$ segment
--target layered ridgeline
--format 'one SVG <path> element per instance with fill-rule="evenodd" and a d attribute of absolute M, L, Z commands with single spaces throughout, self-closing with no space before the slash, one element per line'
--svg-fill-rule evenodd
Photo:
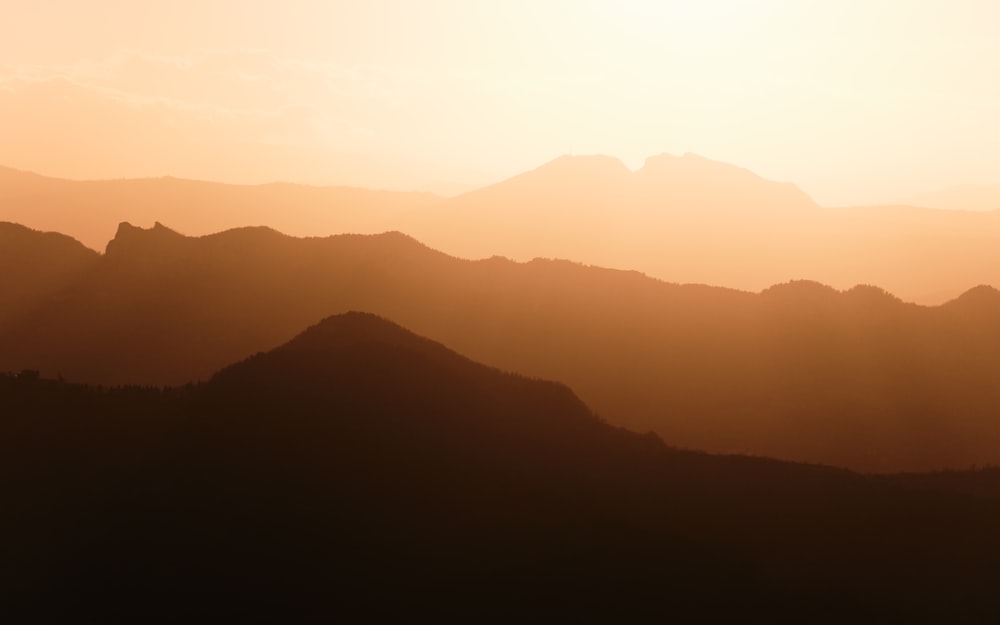
<path fill-rule="evenodd" d="M 390 192 L 348 187 L 325 187 L 280 183 L 253 185 L 236 185 L 165 177 L 159 178 L 92 181 L 76 181 L 46 177 L 31 173 L 0 167 L 0 220 L 16 222 L 35 229 L 57 231 L 70 235 L 95 250 L 104 249 L 120 222 L 151 223 L 169 216 L 171 225 L 180 231 L 192 235 L 202 235 L 238 227 L 266 225 L 287 233 L 300 236 L 340 233 L 374 233 L 392 229 L 399 215 L 442 199 L 430 193 Z"/>
<path fill-rule="evenodd" d="M 617 159 L 603 156 L 564 157 L 501 183 L 457 197 L 416 213 L 397 228 L 436 249 L 463 257 L 485 257 L 496 253 L 520 260 L 544 257 L 564 258 L 609 267 L 638 270 L 668 281 L 703 283 L 757 291 L 770 285 L 804 277 L 845 290 L 856 284 L 876 284 L 909 302 L 941 303 L 978 284 L 1000 284 L 1000 211 L 974 212 L 902 206 L 821 208 L 794 185 L 766 180 L 747 170 L 690 154 L 678 157 L 665 154 L 648 158 L 644 166 L 632 173 Z"/>
<path fill-rule="evenodd" d="M 213 618 L 308 622 L 428 618 L 435 621 L 588 620 L 762 620 L 776 622 L 992 621 L 1000 614 L 995 595 L 1000 499 L 962 494 L 962 483 L 997 482 L 995 473 L 950 474 L 948 484 L 913 476 L 904 479 L 864 477 L 841 470 L 740 457 L 717 457 L 670 449 L 655 437 L 636 434 L 604 424 L 565 387 L 487 368 L 372 315 L 352 313 L 326 319 L 286 344 L 221 370 L 206 383 L 181 389 L 95 389 L 30 376 L 0 376 L 0 432 L 8 450 L 0 457 L 5 506 L 0 528 L 9 539 L 0 548 L 1 615 L 19 623 L 79 618 L 151 622 Z"/>
<path fill-rule="evenodd" d="M 568 384 L 590 406 L 613 423 L 641 431 L 654 430 L 673 445 L 719 452 L 748 453 L 877 471 L 933 469 L 1000 462 L 1000 424 L 995 417 L 1000 401 L 1000 293 L 988 287 L 977 288 L 942 306 L 924 307 L 905 303 L 871 286 L 840 292 L 809 281 L 778 285 L 757 294 L 704 286 L 667 284 L 636 273 L 587 267 L 562 261 L 458 260 L 428 248 L 402 234 L 295 239 L 264 228 L 236 230 L 190 239 L 159 225 L 147 231 L 123 224 L 102 258 L 80 260 L 82 275 L 70 285 L 40 298 L 0 329 L 0 370 L 32 369 L 73 381 L 112 384 L 180 384 L 207 377 L 225 364 L 283 343 L 316 320 L 345 310 L 363 310 L 382 315 L 490 365 Z"/>
<path fill-rule="evenodd" d="M 755 290 L 803 273 L 789 262 L 803 262 L 810 247 L 795 239 L 808 233 L 820 208 L 804 193 L 792 185 L 767 181 L 744 169 L 689 154 L 678 158 L 666 154 L 650 158 L 634 173 L 618 160 L 607 156 L 563 156 L 536 169 L 409 215 L 398 229 L 439 250 L 462 257 L 477 258 L 497 254 L 524 261 L 537 257 L 562 258 L 608 267 L 637 270 L 671 281 L 698 282 Z"/>
<path fill-rule="evenodd" d="M 754 291 L 804 277 L 844 290 L 856 284 L 875 284 L 906 300 L 937 305 L 979 284 L 1000 285 L 1000 211 L 980 212 L 904 206 L 821 208 L 793 184 L 772 182 L 742 168 L 689 154 L 678 157 L 664 154 L 650 158 L 634 173 L 616 159 L 604 156 L 565 156 L 497 184 L 447 199 L 427 194 L 386 192 L 280 184 L 243 186 L 173 179 L 71 182 L 0 169 L 0 219 L 69 234 L 95 249 L 102 249 L 121 220 L 144 225 L 165 219 L 180 232 L 198 236 L 233 227 L 265 225 L 299 237 L 400 230 L 439 250 L 464 258 L 486 258 L 497 255 L 525 261 L 538 257 L 561 258 L 607 267 L 635 270 L 672 282 L 696 282 Z M 956 209 L 973 205 L 953 194 Z M 929 206 L 941 207 L 941 198 L 931 202 L 915 199 Z"/>

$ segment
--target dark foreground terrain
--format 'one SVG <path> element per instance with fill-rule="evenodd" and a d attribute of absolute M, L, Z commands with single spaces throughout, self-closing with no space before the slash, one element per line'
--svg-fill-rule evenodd
<path fill-rule="evenodd" d="M 736 456 L 717 456 L 674 450 L 655 437 L 608 426 L 562 385 L 519 377 L 480 365 L 372 315 L 352 313 L 327 319 L 283 346 L 222 370 L 206 383 L 171 389 L 128 387 L 109 389 L 42 379 L 30 372 L 0 377 L 0 483 L 5 500 L 0 522 L 0 609 L 7 622 L 196 622 L 223 618 L 275 622 L 440 621 L 593 621 L 996 622 L 1000 615 L 1000 508 L 994 472 L 869 477 L 837 469 Z"/>

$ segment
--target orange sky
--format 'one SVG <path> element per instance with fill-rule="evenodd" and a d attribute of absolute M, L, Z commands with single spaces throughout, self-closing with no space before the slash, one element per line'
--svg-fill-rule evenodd
<path fill-rule="evenodd" d="M 45 3 L 9 2 L 0 11 L 0 164 L 78 179 L 164 175 L 251 182 L 273 180 L 448 191 L 498 180 L 565 153 L 608 153 L 636 167 L 650 154 L 694 152 L 747 167 L 766 177 L 795 182 L 823 204 L 884 202 L 956 184 L 999 184 L 1000 108 L 1000 3 L 993 0 L 681 1 L 550 0 L 489 2 L 466 0 L 266 1 L 179 0 L 51 0 Z"/>

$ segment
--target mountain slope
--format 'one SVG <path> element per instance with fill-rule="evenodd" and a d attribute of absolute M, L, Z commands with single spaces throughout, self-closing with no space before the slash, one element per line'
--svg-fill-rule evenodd
<path fill-rule="evenodd" d="M 635 173 L 608 156 L 564 156 L 512 178 L 452 198 L 416 193 L 393 193 L 338 187 L 321 188 L 287 184 L 227 185 L 171 178 L 80 182 L 54 179 L 0 168 L 0 219 L 73 235 L 93 249 L 102 249 L 120 221 L 145 225 L 164 220 L 185 234 L 200 235 L 236 227 L 267 226 L 298 236 L 402 231 L 443 252 L 470 259 L 501 255 L 525 262 L 536 257 L 559 258 L 614 268 L 637 270 L 666 281 L 703 283 L 756 291 L 774 284 L 806 277 L 844 290 L 858 283 L 877 284 L 907 301 L 938 305 L 979 284 L 1000 285 L 1000 212 L 955 211 L 913 206 L 819 207 L 795 185 L 767 180 L 745 169 L 694 155 L 650 157 Z"/>
<path fill-rule="evenodd" d="M 668 284 L 637 274 L 544 260 L 521 264 L 500 258 L 465 262 L 434 251 L 399 233 L 297 240 L 266 229 L 241 229 L 201 238 L 183 237 L 162 226 L 145 231 L 124 224 L 95 269 L 63 292 L 58 302 L 40 302 L 24 320 L 0 329 L 0 370 L 37 369 L 48 375 L 96 383 L 178 384 L 206 378 L 223 365 L 290 340 L 302 328 L 327 315 L 359 309 L 385 316 L 493 366 L 566 383 L 603 417 L 642 431 L 652 429 L 676 445 L 719 452 L 749 453 L 878 471 L 933 469 L 999 462 L 1000 428 L 993 417 L 1000 395 L 995 379 L 1000 366 L 1000 301 L 985 287 L 940 308 L 909 305 L 872 286 L 842 292 L 810 282 L 786 283 L 756 294 L 702 286 Z"/>
<path fill-rule="evenodd" d="M 38 306 L 40 302 L 55 295 L 72 282 L 78 279 L 98 263 L 99 255 L 69 237 L 61 234 L 38 232 L 17 224 L 0 222 L 0 300 L 0 327 L 4 326 Z"/>
<path fill-rule="evenodd" d="M 768 234 L 758 226 L 780 218 L 797 222 L 817 208 L 810 198 L 793 187 L 766 181 L 743 169 L 688 154 L 681 157 L 662 155 L 648 159 L 645 166 L 636 172 L 629 171 L 620 161 L 606 156 L 564 156 L 508 180 L 445 201 L 400 219 L 397 228 L 436 248 L 462 257 L 477 258 L 500 254 L 522 261 L 537 257 L 564 258 L 605 266 L 645 271 L 664 278 L 739 286 L 747 286 L 709 257 L 706 265 L 698 250 L 690 247 L 691 236 L 708 252 L 723 244 L 760 246 L 770 243 Z M 693 260 L 697 254 L 699 263 L 687 262 L 681 274 L 676 259 Z M 734 238 L 738 232 L 744 243 Z"/>
<path fill-rule="evenodd" d="M 978 284 L 1000 284 L 1000 246 L 1000 212 L 974 213 L 903 206 L 821 208 L 794 185 L 766 180 L 744 169 L 691 154 L 679 156 L 666 154 L 650 157 L 640 169 L 631 173 L 617 160 L 601 156 L 565 156 L 519 176 L 399 217 L 394 226 L 439 250 L 466 258 L 481 258 L 499 254 L 524 261 L 537 257 L 562 258 L 609 267 L 638 270 L 668 281 L 703 283 L 757 291 L 773 284 L 806 277 L 846 290 L 857 283 L 876 284 L 911 302 L 941 303 Z"/>
<path fill-rule="evenodd" d="M 1000 513 L 998 500 L 895 484 L 838 470 L 749 458 L 717 457 L 669 449 L 657 439 L 614 428 L 597 420 L 565 387 L 490 370 L 372 315 L 353 313 L 326 319 L 283 346 L 226 368 L 205 384 L 185 389 L 96 389 L 25 377 L 0 377 L 1 433 L 12 449 L 0 459 L 0 474 L 9 506 L 0 529 L 19 540 L 4 542 L 0 570 L 5 596 L 0 613 L 23 619 L 22 608 L 38 619 L 84 614 L 132 619 L 246 618 L 315 621 L 425 617 L 436 620 L 719 619 L 732 617 L 822 622 L 986 618 L 997 614 L 991 582 L 1000 548 L 995 529 Z"/>
<path fill-rule="evenodd" d="M 687 153 L 679 157 L 665 153 L 647 158 L 642 168 L 636 171 L 634 184 L 642 194 L 658 201 L 669 210 L 676 213 L 709 211 L 727 213 L 734 218 L 740 217 L 739 211 L 753 219 L 772 220 L 777 213 L 787 217 L 817 208 L 815 202 L 805 193 L 790 183 L 777 183 L 763 178 L 746 169 Z"/>

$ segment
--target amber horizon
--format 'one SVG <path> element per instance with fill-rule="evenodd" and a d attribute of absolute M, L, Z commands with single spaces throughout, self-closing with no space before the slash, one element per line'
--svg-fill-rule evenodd
<path fill-rule="evenodd" d="M 632 173 L 640 171 L 649 159 L 661 156 L 675 156 L 664 151 L 648 155 L 637 165 L 630 166 L 626 161 L 612 154 L 598 153 L 564 153 L 555 155 L 542 162 L 529 164 L 506 178 L 486 179 L 478 183 L 449 183 L 445 182 L 396 186 L 369 186 L 363 183 L 363 178 L 355 183 L 348 180 L 340 183 L 296 180 L 264 176 L 253 180 L 199 177 L 189 177 L 167 172 L 130 176 L 65 176 L 47 171 L 26 169 L 0 162 L 0 168 L 14 170 L 43 177 L 81 182 L 106 182 L 116 180 L 140 180 L 173 178 L 197 182 L 205 182 L 236 186 L 292 185 L 311 187 L 346 187 L 376 191 L 408 193 L 428 193 L 444 198 L 454 197 L 499 183 L 506 179 L 531 171 L 551 162 L 568 157 L 591 157 L 615 160 Z M 911 206 L 947 210 L 982 211 L 1000 210 L 1000 184 L 958 184 L 913 194 L 880 204 Z M 863 206 L 876 206 L 879 202 L 862 202 L 851 204 L 819 204 L 828 208 Z M 677 156 L 691 156 L 708 160 L 717 160 L 708 155 L 687 152 Z M 808 195 L 807 191 L 793 180 L 777 181 L 793 185 Z M 747 170 L 738 163 L 730 163 Z"/>
<path fill-rule="evenodd" d="M 893 204 L 948 188 L 1000 185 L 996 167 L 1000 130 L 992 115 L 1000 103 L 992 78 L 1000 65 L 1000 47 L 990 25 L 1000 22 L 999 5 L 982 1 L 909 3 L 899 0 L 795 3 L 784 0 L 715 0 L 703 3 L 595 0 L 493 3 L 438 0 L 420 5 L 397 0 L 371 2 L 300 0 L 289 2 L 145 2 L 140 6 L 108 0 L 83 4 L 63 0 L 40 7 L 19 4 L 0 24 L 0 164 L 62 178 L 101 179 L 171 176 L 236 183 L 287 182 L 456 193 L 505 179 L 562 154 L 612 154 L 636 170 L 648 154 L 690 152 L 746 167 L 766 178 L 793 182 L 824 206 Z"/>
<path fill-rule="evenodd" d="M 859 284 L 873 284 L 907 301 L 930 305 L 944 303 L 979 285 L 1000 285 L 995 237 L 1000 235 L 1000 211 L 952 210 L 916 205 L 824 208 L 794 184 L 768 180 L 743 167 L 698 156 L 661 154 L 647 158 L 642 168 L 632 169 L 610 156 L 563 156 L 506 179 L 447 198 L 424 192 L 393 192 L 347 187 L 316 187 L 285 184 L 231 185 L 170 177 L 72 182 L 7 169 L 0 191 L 0 219 L 72 236 L 93 249 L 102 251 L 122 221 L 148 227 L 158 221 L 184 234 L 199 236 L 243 226 L 267 226 L 296 237 L 401 231 L 438 250 L 460 258 L 487 258 L 498 255 L 521 261 L 537 258 L 558 258 L 610 268 L 639 271 L 669 282 L 706 284 L 756 292 L 792 280 L 814 280 L 843 291 Z M 969 193 L 954 195 L 957 209 L 967 205 Z M 948 193 L 929 198 L 947 205 Z"/>
<path fill-rule="evenodd" d="M 0 515 L 0 610 L 6 622 L 264 620 L 271 622 L 489 622 L 1000 622 L 1000 122 L 1000 1 L 986 0 L 58 0 L 11 2 L 0 8 L 0 437 L 4 514 Z"/>
<path fill-rule="evenodd" d="M 152 275 L 170 265 L 144 264 L 149 257 L 180 258 L 173 284 L 197 283 L 232 258 L 258 260 L 234 267 L 230 282 L 251 290 L 278 270 L 262 261 L 268 248 L 347 244 L 340 235 L 403 232 L 434 258 L 390 304 L 412 314 L 420 309 L 406 295 L 418 279 L 441 279 L 432 264 L 497 269 L 509 259 L 533 276 L 553 258 L 594 272 L 600 299 L 640 280 L 658 297 L 677 285 L 704 285 L 710 292 L 758 294 L 765 310 L 791 284 L 797 315 L 813 306 L 874 325 L 857 338 L 858 369 L 872 368 L 861 387 L 889 374 L 868 353 L 891 333 L 878 315 L 949 315 L 988 310 L 1000 283 L 999 91 L 994 88 L 1000 46 L 989 25 L 1000 22 L 1000 5 L 983 1 L 912 3 L 896 0 L 800 3 L 783 0 L 640 1 L 560 0 L 503 3 L 433 0 L 419 5 L 402 0 L 253 2 L 153 0 L 140 6 L 107 0 L 83 6 L 64 0 L 56 7 L 18 6 L 16 19 L 0 20 L 0 221 L 73 237 L 82 244 L 5 225 L 10 262 L 23 263 L 20 245 L 38 261 L 39 282 L 13 277 L 28 302 L 9 315 L 28 327 L 62 311 L 61 273 L 98 263 L 117 279 L 112 249 L 133 245 L 121 294 L 126 300 L 147 282 L 159 298 L 161 288 Z M 215 241 L 260 235 L 259 225 L 289 235 L 198 266 L 184 254 Z M 149 311 L 199 310 L 206 296 L 184 296 Z M 752 316 L 733 320 L 741 343 L 762 338 Z M 639 298 L 616 325 L 630 325 L 656 306 Z M 935 349 L 947 354 L 953 347 L 930 317 Z M 379 263 L 358 268 L 359 283 L 377 279 Z M 735 301 L 704 306 L 705 318 L 721 316 Z M 184 330 L 168 311 L 162 337 Z M 71 291 L 83 298 L 106 296 L 101 286 Z M 142 322 L 111 306 L 123 319 L 107 331 Z M 210 310 L 243 313 L 223 297 Z M 899 338 L 919 353 L 928 337 Z M 734 385 L 750 366 L 741 362 L 726 380 Z M 472 333 L 478 342 L 494 339 L 485 325 Z M 48 258 L 42 240 L 62 242 Z M 712 349 L 710 341 L 691 350 L 699 358 Z M 125 368 L 157 367 L 154 349 L 147 362 Z M 627 387 L 607 379 L 610 396 Z M 85 348 L 82 371 L 96 366 Z M 555 279 L 549 291 L 572 285 Z M 36 358 L 29 339 L 23 357 Z"/>

